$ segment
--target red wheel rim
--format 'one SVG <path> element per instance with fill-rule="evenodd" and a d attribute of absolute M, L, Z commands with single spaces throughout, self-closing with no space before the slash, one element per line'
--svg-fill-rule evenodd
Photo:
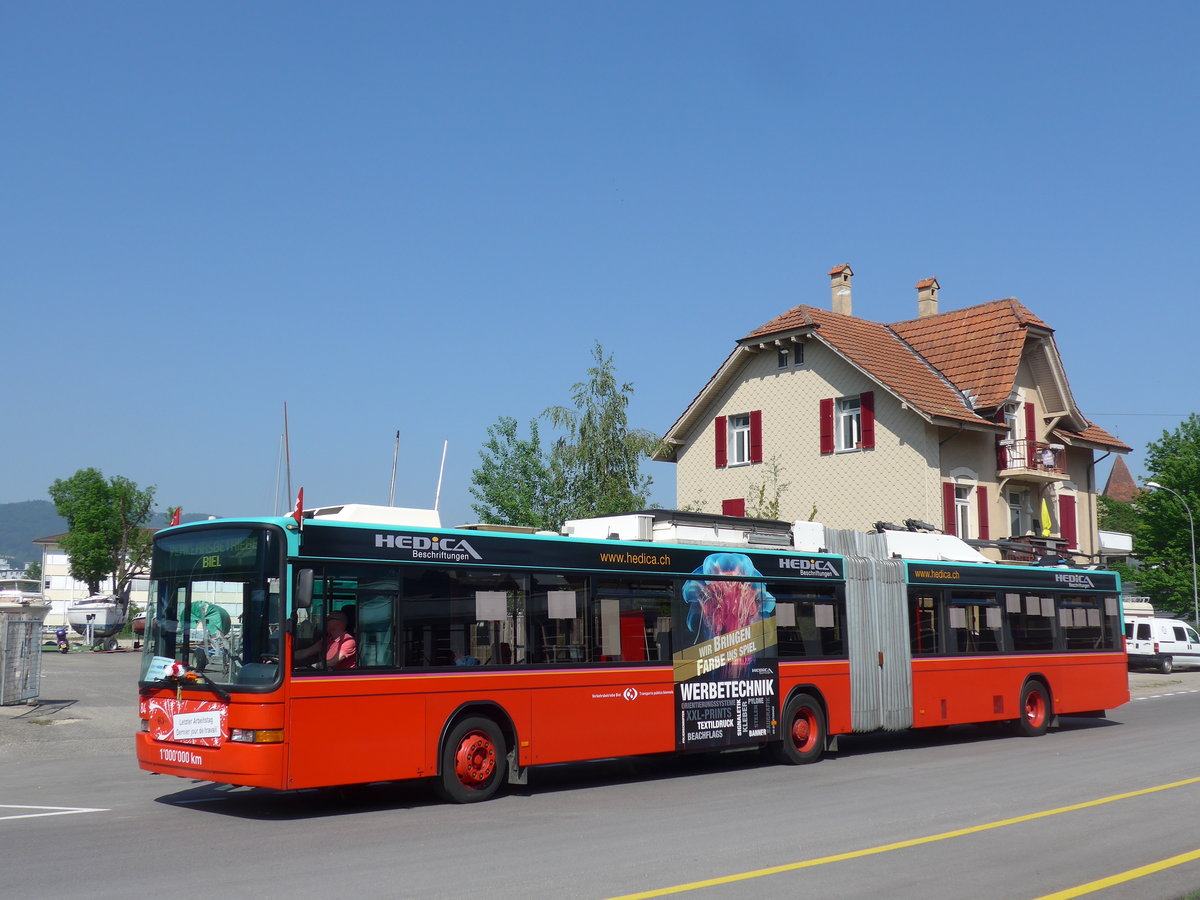
<path fill-rule="evenodd" d="M 483 786 L 495 772 L 497 759 L 496 746 L 486 733 L 479 731 L 472 731 L 463 737 L 455 754 L 455 767 L 457 778 L 463 785 L 474 788 Z"/>
<path fill-rule="evenodd" d="M 808 752 L 813 746 L 817 736 L 816 717 L 811 709 L 802 709 L 797 712 L 791 726 L 791 738 L 796 749 L 800 752 Z"/>
<path fill-rule="evenodd" d="M 1031 726 L 1040 727 L 1046 715 L 1044 696 L 1038 691 L 1034 690 L 1027 695 L 1025 703 L 1025 713 L 1026 719 Z"/>

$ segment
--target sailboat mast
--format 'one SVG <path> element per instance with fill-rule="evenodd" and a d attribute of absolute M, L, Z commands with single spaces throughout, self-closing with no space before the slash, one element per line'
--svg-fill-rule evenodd
<path fill-rule="evenodd" d="M 388 504 L 390 506 L 394 506 L 394 495 L 396 479 L 400 433 L 397 429 L 395 437 L 394 449 L 391 473 L 391 479 Z"/>

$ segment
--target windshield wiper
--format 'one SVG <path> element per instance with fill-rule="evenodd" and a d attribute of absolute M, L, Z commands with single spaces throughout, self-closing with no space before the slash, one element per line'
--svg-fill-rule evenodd
<path fill-rule="evenodd" d="M 195 669 L 189 669 L 184 679 L 195 684 L 200 684 L 200 679 L 202 679 L 220 699 L 227 703 L 231 702 L 231 695 L 216 682 L 211 679 L 206 673 Z"/>
<path fill-rule="evenodd" d="M 185 686 L 206 686 L 223 701 L 227 703 L 231 702 L 231 696 L 228 692 L 201 670 L 181 664 L 184 671 L 180 674 L 165 674 L 162 678 L 144 683 L 146 688 L 151 688 L 157 686 L 174 687 L 178 690 Z"/>

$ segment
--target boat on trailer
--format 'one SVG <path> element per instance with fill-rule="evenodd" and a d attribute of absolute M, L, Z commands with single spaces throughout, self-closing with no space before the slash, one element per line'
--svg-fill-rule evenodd
<path fill-rule="evenodd" d="M 127 614 L 127 605 L 116 596 L 99 594 L 70 603 L 67 610 L 67 619 L 74 631 L 98 644 L 103 643 L 106 649 L 114 649 L 116 645 L 115 635 L 123 629 Z"/>

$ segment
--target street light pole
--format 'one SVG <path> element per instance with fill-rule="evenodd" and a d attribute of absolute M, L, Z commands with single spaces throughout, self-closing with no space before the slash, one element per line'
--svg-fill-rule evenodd
<path fill-rule="evenodd" d="M 1200 592 L 1197 588 L 1197 572 L 1195 531 L 1194 522 L 1191 511 L 1186 501 L 1181 494 L 1154 481 L 1146 481 L 1146 486 L 1153 489 L 1166 491 L 1178 498 L 1188 517 L 1191 542 L 1191 549 L 1193 584 L 1194 622 L 1200 628 Z"/>

